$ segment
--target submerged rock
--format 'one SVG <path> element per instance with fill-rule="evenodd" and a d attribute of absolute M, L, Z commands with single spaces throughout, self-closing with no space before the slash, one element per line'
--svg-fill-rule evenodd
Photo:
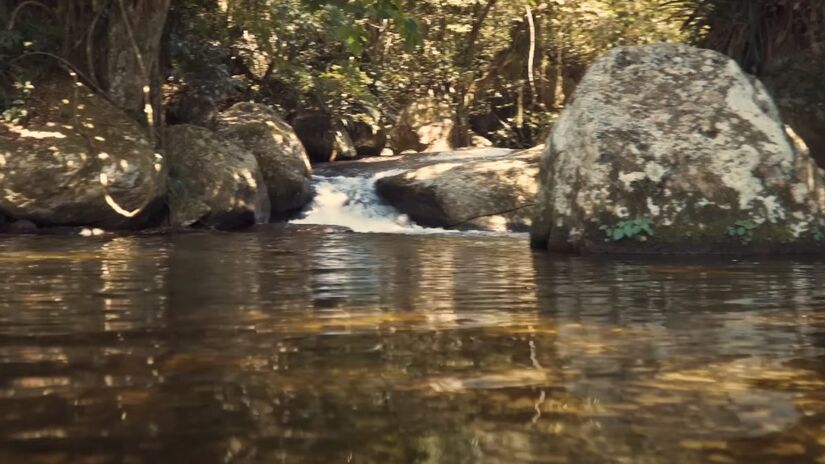
<path fill-rule="evenodd" d="M 404 173 L 379 179 L 376 185 L 378 194 L 417 223 L 425 226 L 496 231 L 525 231 L 529 229 L 535 197 L 538 189 L 537 178 L 541 147 L 485 158 L 466 160 L 459 159 L 448 160 L 409 170 Z"/>
<path fill-rule="evenodd" d="M 38 102 L 33 118 L 22 127 L 0 122 L 0 210 L 13 218 L 29 220 L 42 225 L 97 225 L 108 228 L 135 227 L 148 221 L 166 193 L 165 172 L 161 155 L 156 154 L 144 130 L 125 113 L 83 85 L 66 80 L 46 83 L 37 86 L 32 101 Z"/>
<path fill-rule="evenodd" d="M 230 142 L 220 139 L 207 129 L 189 125 L 178 125 L 168 127 L 166 134 L 170 180 L 169 206 L 171 223 L 175 226 L 186 227 L 198 223 L 208 227 L 223 229 L 242 227 L 269 221 L 270 207 L 268 193 L 257 161 L 253 154 Z"/>
<path fill-rule="evenodd" d="M 311 199 L 310 179 L 311 169 L 305 150 L 292 128 L 272 110 L 263 105 L 254 103 L 238 103 L 219 115 L 217 119 L 217 134 L 253 153 L 259 164 L 269 194 L 272 215 L 276 216 L 300 209 Z"/>
<path fill-rule="evenodd" d="M 533 246 L 568 251 L 667 252 L 765 252 L 819 247 L 825 239 L 823 176 L 808 155 L 795 152 L 786 136 L 776 108 L 761 84 L 744 74 L 735 62 L 718 53 L 674 43 L 613 49 L 594 63 L 553 129 L 542 158 L 541 187 L 531 233 Z"/>

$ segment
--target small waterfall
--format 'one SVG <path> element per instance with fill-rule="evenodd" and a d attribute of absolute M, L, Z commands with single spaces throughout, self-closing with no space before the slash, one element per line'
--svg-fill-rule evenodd
<path fill-rule="evenodd" d="M 356 232 L 425 234 L 430 233 L 457 233 L 457 231 L 419 226 L 410 220 L 408 216 L 383 201 L 376 192 L 376 183 L 380 178 L 396 175 L 421 167 L 447 161 L 451 162 L 498 158 L 511 154 L 514 150 L 498 148 L 482 148 L 443 153 L 408 155 L 385 158 L 369 158 L 349 163 L 335 163 L 318 168 L 312 180 L 315 193 L 314 199 L 304 211 L 301 217 L 290 222 L 294 224 L 340 226 L 348 228 Z"/>
<path fill-rule="evenodd" d="M 403 172 L 403 170 L 390 170 L 366 176 L 315 176 L 313 180 L 315 197 L 301 218 L 289 222 L 295 224 L 309 224 L 343 226 L 358 232 L 393 233 L 445 233 L 445 229 L 427 228 L 414 224 L 407 216 L 381 200 L 376 192 L 375 185 L 378 179 Z"/>

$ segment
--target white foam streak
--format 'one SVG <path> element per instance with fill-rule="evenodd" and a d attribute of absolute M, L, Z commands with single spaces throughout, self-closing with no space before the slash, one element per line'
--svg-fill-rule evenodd
<path fill-rule="evenodd" d="M 290 222 L 297 224 L 308 224 L 341 226 L 349 228 L 356 232 L 389 233 L 409 233 L 414 234 L 451 232 L 444 229 L 422 227 L 415 224 L 404 214 L 382 201 L 376 193 L 375 184 L 378 179 L 403 172 L 403 170 L 389 170 L 370 177 L 346 177 L 342 176 L 326 177 L 314 177 L 315 197 L 302 218 Z"/>

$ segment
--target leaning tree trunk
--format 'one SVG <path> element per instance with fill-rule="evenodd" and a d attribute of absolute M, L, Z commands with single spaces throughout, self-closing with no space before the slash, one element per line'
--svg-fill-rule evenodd
<path fill-rule="evenodd" d="M 105 68 L 97 71 L 102 72 L 104 85 L 111 99 L 120 107 L 133 114 L 142 116 L 151 131 L 158 122 L 160 93 L 158 88 L 159 62 L 162 36 L 171 0 L 113 0 L 107 32 L 107 48 L 105 52 Z"/>
<path fill-rule="evenodd" d="M 81 79 L 109 100 L 146 126 L 154 143 L 160 142 L 156 137 L 160 111 L 160 78 L 159 61 L 162 37 L 171 0 L 56 0 L 53 4 L 57 26 L 62 32 L 60 59 L 70 63 Z M 18 2 L 24 8 L 33 2 Z M 53 27 L 50 23 L 43 26 Z"/>

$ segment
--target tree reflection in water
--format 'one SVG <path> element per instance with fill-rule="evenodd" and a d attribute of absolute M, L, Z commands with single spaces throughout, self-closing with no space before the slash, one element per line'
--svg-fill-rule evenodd
<path fill-rule="evenodd" d="M 799 262 L 651 262 L 554 257 L 532 253 L 521 237 L 359 235 L 264 228 L 249 234 L 196 233 L 173 237 L 59 238 L 9 238 L 0 243 L 0 462 L 419 462 L 423 463 L 530 462 L 814 462 L 825 457 L 825 273 L 821 265 Z"/>

